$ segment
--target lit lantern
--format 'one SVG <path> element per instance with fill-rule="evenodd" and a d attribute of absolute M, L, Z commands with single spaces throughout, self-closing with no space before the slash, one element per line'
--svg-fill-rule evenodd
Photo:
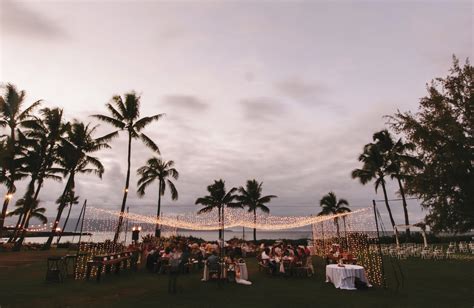
<path fill-rule="evenodd" d="M 132 229 L 132 241 L 136 242 L 134 243 L 138 242 L 139 236 L 139 234 L 141 230 L 141 226 L 135 227 L 135 225 Z"/>

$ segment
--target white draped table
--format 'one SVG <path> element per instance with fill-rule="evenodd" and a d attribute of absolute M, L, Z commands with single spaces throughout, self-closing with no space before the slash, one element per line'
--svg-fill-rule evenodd
<path fill-rule="evenodd" d="M 331 264 L 326 266 L 326 282 L 332 282 L 336 288 L 347 290 L 356 290 L 355 285 L 355 279 L 356 277 L 367 284 L 370 288 L 371 286 L 367 279 L 364 267 L 357 265 L 351 265 L 347 264 L 343 267 L 340 267 L 336 264 Z"/>

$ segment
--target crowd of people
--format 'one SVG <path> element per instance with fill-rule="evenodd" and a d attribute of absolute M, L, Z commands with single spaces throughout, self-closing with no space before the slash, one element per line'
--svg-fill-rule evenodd
<path fill-rule="evenodd" d="M 295 269 L 299 268 L 304 269 L 307 274 L 310 275 L 314 274 L 314 270 L 311 257 L 311 250 L 305 245 L 301 245 L 297 246 L 280 242 L 270 246 L 261 245 L 260 249 L 261 253 L 258 258 L 259 260 L 259 265 L 263 267 L 268 268 L 271 274 L 284 273 L 288 274 Z"/>
<path fill-rule="evenodd" d="M 141 262 L 150 273 L 170 274 L 169 292 L 176 292 L 176 275 L 188 273 L 192 270 L 198 269 L 203 271 L 203 281 L 218 278 L 245 284 L 249 284 L 245 262 L 245 257 L 257 257 L 260 265 L 268 268 L 271 274 L 275 274 L 287 271 L 291 268 L 309 268 L 309 273 L 314 274 L 311 258 L 311 251 L 306 245 L 299 246 L 281 242 L 277 242 L 272 245 L 257 244 L 236 239 L 232 239 L 226 242 L 206 242 L 198 239 L 182 237 L 173 237 L 169 238 L 154 238 L 143 243 L 141 247 Z"/>
<path fill-rule="evenodd" d="M 197 239 L 181 237 L 172 237 L 170 238 L 152 238 L 142 244 L 141 249 L 141 262 L 149 272 L 161 274 L 170 274 L 170 292 L 175 292 L 176 287 L 176 276 L 179 274 L 184 274 L 189 272 L 193 269 L 199 269 L 204 271 L 203 280 L 208 281 L 208 277 L 213 278 L 212 274 L 217 274 L 220 279 L 224 277 L 230 281 L 234 281 L 241 282 L 247 278 L 243 279 L 240 272 L 241 266 L 245 262 L 243 258 L 250 256 L 254 256 L 257 249 L 257 245 L 234 239 L 223 243 L 215 242 L 207 242 Z"/>

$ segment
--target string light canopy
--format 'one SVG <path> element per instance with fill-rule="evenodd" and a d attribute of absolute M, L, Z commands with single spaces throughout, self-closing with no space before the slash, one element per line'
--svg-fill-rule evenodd
<path fill-rule="evenodd" d="M 348 217 L 352 215 L 359 215 L 365 213 L 370 213 L 370 208 L 365 208 L 351 212 L 332 215 L 320 216 L 276 216 L 265 214 L 258 214 L 256 223 L 253 222 L 253 214 L 241 209 L 227 209 L 225 215 L 225 227 L 230 228 L 237 227 L 256 228 L 260 230 L 284 230 L 297 228 L 320 223 L 326 221 L 332 221 L 336 218 Z M 174 228 L 193 230 L 208 231 L 217 230 L 221 228 L 218 222 L 217 214 L 210 213 L 201 215 L 191 214 L 176 216 L 170 216 L 162 215 L 159 220 L 154 216 L 149 216 L 133 213 L 124 213 L 91 207 L 91 211 L 95 221 L 104 221 L 104 218 L 113 217 L 117 218 L 121 216 L 128 219 L 129 222 L 149 224 L 158 224 Z M 108 224 L 106 221 L 102 224 Z"/>

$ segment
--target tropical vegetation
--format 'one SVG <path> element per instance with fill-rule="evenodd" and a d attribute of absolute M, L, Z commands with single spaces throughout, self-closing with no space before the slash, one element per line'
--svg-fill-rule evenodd
<path fill-rule="evenodd" d="M 111 125 L 117 129 L 114 133 L 118 134 L 119 131 L 125 131 L 128 139 L 127 154 L 127 169 L 125 183 L 123 190 L 123 195 L 119 218 L 113 242 L 117 242 L 121 231 L 126 204 L 129 190 L 130 178 L 132 147 L 132 139 L 140 139 L 144 145 L 159 155 L 160 153 L 158 146 L 152 139 L 142 132 L 148 125 L 162 118 L 164 114 L 157 114 L 150 116 L 140 117 L 140 107 L 141 103 L 140 98 L 134 91 L 121 96 L 117 95 L 112 98 L 111 102 L 107 103 L 106 106 L 109 115 L 105 115 L 97 114 L 92 116 Z"/>
<path fill-rule="evenodd" d="M 324 195 L 320 201 L 320 205 L 322 209 L 318 214 L 318 216 L 335 215 L 347 213 L 352 212 L 349 208 L 349 202 L 345 199 L 342 198 L 338 200 L 334 192 L 329 192 L 328 194 Z M 336 227 L 336 234 L 338 239 L 340 239 L 340 235 L 339 216 L 335 216 L 334 219 L 334 223 Z M 341 216 L 344 226 L 345 233 L 347 233 L 346 230 L 345 216 Z"/>
<path fill-rule="evenodd" d="M 474 155 L 472 78 L 473 68 L 467 60 L 462 66 L 455 57 L 448 77 L 434 79 L 427 87 L 428 94 L 420 100 L 419 108 L 416 113 L 399 111 L 388 117 L 388 127 L 373 134 L 371 141 L 364 146 L 358 158 L 360 164 L 350 175 L 364 185 L 373 182 L 376 192 L 382 191 L 384 204 L 393 227 L 397 224 L 393 213 L 389 185 L 396 185 L 401 202 L 405 225 L 410 225 L 408 199 L 417 198 L 428 212 L 424 222 L 434 231 L 465 232 L 474 228 L 474 173 L 473 167 Z M 110 102 L 106 104 L 107 114 L 95 114 L 94 118 L 112 126 L 116 129 L 102 137 L 97 137 L 97 126 L 79 121 L 65 119 L 62 108 L 41 107 L 42 101 L 37 99 L 28 104 L 26 92 L 11 84 L 1 86 L 0 105 L 0 185 L 5 193 L 0 215 L 0 233 L 6 233 L 5 217 L 16 216 L 16 224 L 8 230 L 9 241 L 15 243 L 15 248 L 20 249 L 32 217 L 42 220 L 47 217 L 39 198 L 42 190 L 49 181 L 63 182 L 62 191 L 58 197 L 58 208 L 45 249 L 49 248 L 57 232 L 64 210 L 69 206 L 65 227 L 73 205 L 79 201 L 75 191 L 75 179 L 78 174 L 93 174 L 101 177 L 105 171 L 98 153 L 102 149 L 110 148 L 111 141 L 123 131 L 127 136 L 127 168 L 120 211 L 114 238 L 116 242 L 121 231 L 128 195 L 131 175 L 132 141 L 138 139 L 155 154 L 160 154 L 158 146 L 144 131 L 151 124 L 161 119 L 163 114 L 141 116 L 141 97 L 134 92 L 113 96 Z M 198 213 L 217 211 L 218 223 L 224 224 L 224 211 L 226 207 L 246 207 L 254 216 L 254 223 L 258 211 L 269 212 L 268 204 L 276 195 L 262 195 L 262 183 L 255 180 L 248 180 L 245 186 L 227 190 L 223 180 L 217 180 L 207 187 L 208 195 L 198 198 L 195 203 L 202 206 Z M 138 171 L 138 195 L 143 196 L 150 185 L 157 182 L 158 186 L 157 224 L 155 234 L 160 235 L 159 223 L 162 199 L 167 189 L 171 192 L 171 199 L 176 200 L 179 195 L 174 182 L 179 176 L 173 161 L 166 161 L 154 155 Z M 321 199 L 322 213 L 334 213 L 347 205 L 330 193 Z M 17 185 L 21 180 L 24 190 L 18 199 Z M 218 235 L 222 239 L 222 229 Z M 339 221 L 335 222 L 339 230 Z"/>
<path fill-rule="evenodd" d="M 198 212 L 198 214 L 208 213 L 217 210 L 219 227 L 219 239 L 223 241 L 224 223 L 225 223 L 224 218 L 225 207 L 234 208 L 242 208 L 241 203 L 236 201 L 237 197 L 236 192 L 237 188 L 233 187 L 228 191 L 226 190 L 225 183 L 222 179 L 218 180 L 215 180 L 213 184 L 207 186 L 208 195 L 198 198 L 195 202 L 196 205 L 202 205 L 203 207 Z"/>
<path fill-rule="evenodd" d="M 254 213 L 253 214 L 254 225 L 256 225 L 257 219 L 257 209 L 265 213 L 269 213 L 270 210 L 265 204 L 269 203 L 273 198 L 278 198 L 274 195 L 270 195 L 262 196 L 262 190 L 263 182 L 258 182 L 254 179 L 252 180 L 248 180 L 245 187 L 241 186 L 238 191 L 241 194 L 237 196 L 237 200 L 244 206 L 248 208 L 248 212 Z M 256 226 L 253 229 L 253 238 L 255 242 L 257 240 L 256 235 Z"/>
<path fill-rule="evenodd" d="M 165 193 L 167 186 L 171 193 L 171 200 L 178 200 L 178 191 L 171 179 L 178 180 L 179 176 L 179 172 L 174 167 L 174 161 L 165 161 L 157 157 L 152 157 L 147 161 L 145 165 L 141 167 L 137 170 L 137 174 L 139 177 L 137 184 L 138 187 L 137 192 L 140 197 L 144 196 L 146 188 L 154 182 L 158 181 L 158 202 L 156 218 L 155 237 L 161 237 L 161 231 L 159 222 L 161 210 L 161 198 Z"/>

